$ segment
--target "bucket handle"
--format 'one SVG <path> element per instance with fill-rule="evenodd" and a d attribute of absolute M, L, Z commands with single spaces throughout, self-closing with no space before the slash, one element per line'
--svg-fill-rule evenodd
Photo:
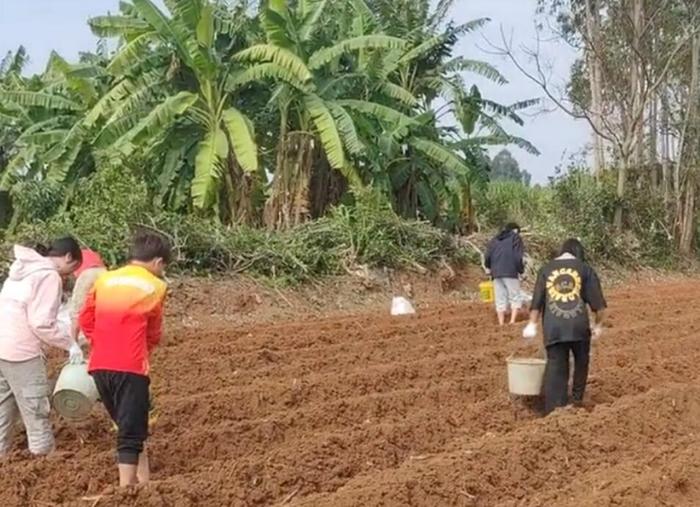
<path fill-rule="evenodd" d="M 537 351 L 537 355 L 542 359 L 546 360 L 546 353 L 543 341 L 539 339 Z M 514 357 L 515 353 L 511 352 L 506 358 L 506 362 L 507 362 Z"/>

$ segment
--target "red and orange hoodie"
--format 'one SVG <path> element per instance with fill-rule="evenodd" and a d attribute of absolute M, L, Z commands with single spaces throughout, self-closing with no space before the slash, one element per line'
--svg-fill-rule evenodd
<path fill-rule="evenodd" d="M 82 262 L 80 266 L 74 271 L 73 275 L 75 279 L 79 278 L 81 274 L 89 269 L 96 268 L 104 268 L 105 266 L 103 261 L 100 255 L 96 252 L 90 249 L 81 249 L 82 258 Z"/>
<path fill-rule="evenodd" d="M 104 370 L 131 373 L 148 376 L 149 372 L 149 354 L 160 341 L 162 330 L 163 308 L 167 286 L 163 281 L 141 266 L 128 265 L 119 269 L 105 273 L 98 278 L 88 296 L 79 318 L 80 327 L 90 343 L 91 347 L 88 371 Z"/>

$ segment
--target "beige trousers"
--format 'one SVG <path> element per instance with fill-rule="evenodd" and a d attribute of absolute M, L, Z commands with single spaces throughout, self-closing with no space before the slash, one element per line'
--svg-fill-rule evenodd
<path fill-rule="evenodd" d="M 13 435 L 18 413 L 26 429 L 29 451 L 36 455 L 42 455 L 50 453 L 54 448 L 54 436 L 49 418 L 50 410 L 50 390 L 43 358 L 38 357 L 27 361 L 15 362 L 0 360 L 0 456 L 6 455 L 10 451 Z"/>

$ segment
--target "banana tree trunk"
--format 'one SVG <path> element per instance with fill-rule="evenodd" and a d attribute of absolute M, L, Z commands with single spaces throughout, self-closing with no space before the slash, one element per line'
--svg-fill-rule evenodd
<path fill-rule="evenodd" d="M 317 155 L 317 144 L 313 135 L 307 132 L 297 132 L 288 132 L 279 142 L 277 156 L 277 165 L 274 176 L 270 195 L 265 205 L 264 220 L 267 227 L 273 229 L 285 229 L 301 223 L 309 219 L 311 215 L 309 192 L 312 171 Z"/>
<path fill-rule="evenodd" d="M 233 225 L 257 225 L 259 221 L 254 198 L 255 191 L 257 186 L 255 176 L 244 171 L 231 151 L 226 159 L 226 169 L 224 173 L 224 183 L 219 198 L 219 205 L 221 221 L 226 224 Z"/>
<path fill-rule="evenodd" d="M 463 186 L 461 198 L 462 208 L 460 216 L 460 220 L 458 226 L 458 232 L 463 235 L 467 235 L 477 230 L 476 216 L 471 193 L 471 185 L 467 183 Z"/>
<path fill-rule="evenodd" d="M 311 218 L 318 218 L 324 216 L 331 207 L 338 204 L 348 189 L 348 184 L 346 179 L 341 173 L 336 170 L 331 168 L 322 150 L 317 150 L 318 157 L 313 166 L 311 177 L 310 186 Z"/>

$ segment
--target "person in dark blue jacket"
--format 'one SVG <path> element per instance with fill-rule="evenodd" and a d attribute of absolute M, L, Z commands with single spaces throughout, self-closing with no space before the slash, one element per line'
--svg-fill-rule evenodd
<path fill-rule="evenodd" d="M 521 229 L 516 223 L 508 223 L 499 234 L 490 241 L 485 258 L 485 267 L 493 279 L 495 304 L 499 325 L 504 325 L 506 313 L 510 308 L 511 314 L 510 324 L 514 324 L 523 304 L 519 277 L 524 273 L 524 246 L 519 233 Z"/>

